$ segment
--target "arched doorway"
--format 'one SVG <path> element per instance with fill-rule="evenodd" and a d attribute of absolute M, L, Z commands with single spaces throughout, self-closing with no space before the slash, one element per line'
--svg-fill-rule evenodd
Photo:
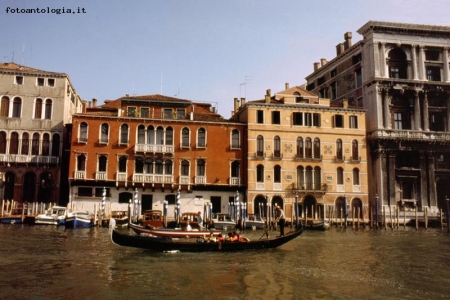
<path fill-rule="evenodd" d="M 310 195 L 307 195 L 303 200 L 303 205 L 304 213 L 308 214 L 305 216 L 308 218 L 313 218 L 315 213 L 317 209 L 317 202 L 314 196 Z"/>
<path fill-rule="evenodd" d="M 363 211 L 363 207 L 362 200 L 359 198 L 355 198 L 352 200 L 351 207 L 352 211 L 351 212 L 352 215 L 351 216 L 356 218 L 358 219 L 362 219 L 364 214 Z"/>
<path fill-rule="evenodd" d="M 7 172 L 5 175 L 4 179 L 3 188 L 4 190 L 2 191 L 3 195 L 2 199 L 9 200 L 13 200 L 14 198 L 14 189 L 16 178 L 15 174 L 12 172 Z"/>
<path fill-rule="evenodd" d="M 33 172 L 27 172 L 24 176 L 23 188 L 22 193 L 22 202 L 34 202 L 36 201 L 35 197 L 36 185 L 36 174 Z"/>
<path fill-rule="evenodd" d="M 447 208 L 446 199 L 447 196 L 450 200 L 450 188 L 449 181 L 450 183 L 450 178 L 440 177 L 438 179 L 437 177 L 436 188 L 437 204 L 439 209 L 441 209 L 445 212 Z"/>
<path fill-rule="evenodd" d="M 346 208 L 344 204 L 344 197 L 338 197 L 335 202 L 335 211 L 334 215 L 338 218 L 344 218 L 345 216 Z"/>
<path fill-rule="evenodd" d="M 267 201 L 266 197 L 262 195 L 257 195 L 254 201 L 254 206 L 253 210 L 255 215 L 263 217 L 266 217 L 267 207 Z"/>
<path fill-rule="evenodd" d="M 53 179 L 50 173 L 46 172 L 45 172 L 41 174 L 39 184 L 38 197 L 40 202 L 49 203 L 51 203 L 53 199 L 52 198 L 52 192 L 54 184 L 53 183 Z"/>

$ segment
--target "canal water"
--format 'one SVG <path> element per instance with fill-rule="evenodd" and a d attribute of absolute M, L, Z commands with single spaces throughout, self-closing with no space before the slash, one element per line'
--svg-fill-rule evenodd
<path fill-rule="evenodd" d="M 369 229 L 333 228 L 325 232 L 306 231 L 302 236 L 278 249 L 235 253 L 184 253 L 170 254 L 154 253 L 144 250 L 120 247 L 111 243 L 107 228 L 69 230 L 48 226 L 0 225 L 0 299 L 323 299 L 450 299 L 450 236 L 439 229 L 420 229 L 406 228 L 381 230 Z M 258 239 L 260 233 L 247 233 Z"/>

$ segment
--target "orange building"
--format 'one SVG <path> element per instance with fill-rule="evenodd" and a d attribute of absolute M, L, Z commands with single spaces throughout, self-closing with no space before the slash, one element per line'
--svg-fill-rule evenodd
<path fill-rule="evenodd" d="M 211 204 L 214 212 L 227 211 L 229 200 L 234 198 L 237 191 L 244 194 L 244 176 L 246 168 L 243 161 L 244 125 L 223 119 L 210 103 L 197 103 L 192 101 L 160 95 L 128 96 L 97 106 L 96 99 L 86 104 L 84 112 L 73 116 L 73 124 L 69 173 L 71 206 L 95 211 L 104 198 L 102 191 L 106 191 L 105 210 L 127 209 L 130 200 L 140 202 L 139 210 L 154 209 L 163 210 L 164 203 L 168 203 L 169 217 L 175 206 L 178 190 L 180 190 L 181 211 L 203 211 L 205 204 Z"/>

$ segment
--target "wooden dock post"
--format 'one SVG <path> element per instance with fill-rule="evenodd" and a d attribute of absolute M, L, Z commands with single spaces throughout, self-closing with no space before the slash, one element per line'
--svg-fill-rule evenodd
<path fill-rule="evenodd" d="M 1 217 L 5 216 L 4 215 L 4 211 L 5 201 L 3 198 L 1 201 Z"/>
<path fill-rule="evenodd" d="M 415 209 L 415 227 L 417 231 L 418 229 L 418 218 L 417 209 L 418 209 L 416 204 Z"/>
<path fill-rule="evenodd" d="M 443 226 L 444 228 L 443 223 L 443 213 L 441 208 L 439 211 L 440 217 L 441 231 L 445 230 L 444 229 Z"/>
<path fill-rule="evenodd" d="M 425 207 L 425 229 L 429 228 L 428 227 L 428 207 Z"/>
<path fill-rule="evenodd" d="M 403 212 L 404 212 L 403 216 L 404 222 L 403 226 L 404 224 L 404 229 L 406 229 L 406 211 L 405 208 Z"/>
<path fill-rule="evenodd" d="M 383 215 L 384 219 L 383 217 L 384 221 L 384 227 L 386 231 L 387 228 L 386 213 L 386 211 L 385 206 L 383 206 Z"/>

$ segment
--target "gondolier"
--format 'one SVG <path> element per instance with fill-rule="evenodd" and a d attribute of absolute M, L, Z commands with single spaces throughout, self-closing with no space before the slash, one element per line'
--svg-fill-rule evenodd
<path fill-rule="evenodd" d="M 279 205 L 276 207 L 277 215 L 276 222 L 277 220 L 280 227 L 280 235 L 281 237 L 284 236 L 285 217 L 285 216 L 284 212 Z"/>

